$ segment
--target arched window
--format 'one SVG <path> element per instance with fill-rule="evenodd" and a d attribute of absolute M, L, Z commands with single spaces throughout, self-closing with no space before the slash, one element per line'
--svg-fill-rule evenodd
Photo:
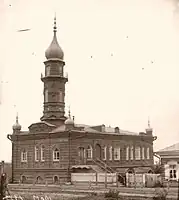
<path fill-rule="evenodd" d="M 114 150 L 114 160 L 120 160 L 120 147 L 115 147 Z"/>
<path fill-rule="evenodd" d="M 102 156 L 103 160 L 106 160 L 107 155 L 106 157 L 107 152 L 107 148 L 106 145 L 103 149 L 102 153 L 104 154 Z"/>
<path fill-rule="evenodd" d="M 142 147 L 142 158 L 144 161 L 145 157 L 145 149 L 146 148 Z"/>
<path fill-rule="evenodd" d="M 55 184 L 57 184 L 59 180 L 58 176 L 54 176 L 54 180 L 53 180 Z"/>
<path fill-rule="evenodd" d="M 127 146 L 126 149 L 126 160 L 129 160 L 129 146 Z"/>
<path fill-rule="evenodd" d="M 113 158 L 113 152 L 112 151 L 113 149 L 111 145 L 109 148 L 109 160 L 112 160 Z"/>
<path fill-rule="evenodd" d="M 46 66 L 46 76 L 49 76 L 50 74 L 50 66 Z"/>
<path fill-rule="evenodd" d="M 58 149 L 56 148 L 53 152 L 53 161 L 59 161 L 60 159 L 60 153 Z"/>
<path fill-rule="evenodd" d="M 21 153 L 21 162 L 27 162 L 27 151 L 25 150 L 24 149 Z"/>
<path fill-rule="evenodd" d="M 26 178 L 23 174 L 21 177 L 21 183 L 26 183 Z"/>
<path fill-rule="evenodd" d="M 48 102 L 48 91 L 49 90 L 45 89 L 45 102 Z"/>
<path fill-rule="evenodd" d="M 147 149 L 147 159 L 150 159 L 150 150 L 148 146 Z"/>
<path fill-rule="evenodd" d="M 45 148 L 43 144 L 41 147 L 41 161 L 45 161 Z"/>
<path fill-rule="evenodd" d="M 141 159 L 140 148 L 141 147 L 137 146 L 135 148 L 135 160 L 140 160 Z"/>
<path fill-rule="evenodd" d="M 35 147 L 35 161 L 39 161 L 39 148 L 37 147 Z"/>
<path fill-rule="evenodd" d="M 133 160 L 134 156 L 134 148 L 135 147 L 131 146 L 130 151 L 130 159 Z"/>
<path fill-rule="evenodd" d="M 92 147 L 90 146 L 89 145 L 86 151 L 87 159 L 92 159 Z"/>
<path fill-rule="evenodd" d="M 63 95 L 62 91 L 59 91 L 58 96 L 58 100 L 59 102 L 63 102 Z"/>

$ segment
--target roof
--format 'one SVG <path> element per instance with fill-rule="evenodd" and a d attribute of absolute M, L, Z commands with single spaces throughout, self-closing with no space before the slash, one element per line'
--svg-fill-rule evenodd
<path fill-rule="evenodd" d="M 166 152 L 179 151 L 179 143 L 175 143 L 177 144 L 174 144 L 165 148 L 158 151 L 157 150 L 157 154 L 159 152 Z"/>

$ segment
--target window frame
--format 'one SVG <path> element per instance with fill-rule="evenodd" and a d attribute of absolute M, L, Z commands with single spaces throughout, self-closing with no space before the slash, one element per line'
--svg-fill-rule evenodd
<path fill-rule="evenodd" d="M 53 161 L 56 162 L 60 161 L 60 150 L 57 148 L 56 147 L 53 151 Z M 57 155 L 58 155 L 58 156 L 57 157 Z"/>

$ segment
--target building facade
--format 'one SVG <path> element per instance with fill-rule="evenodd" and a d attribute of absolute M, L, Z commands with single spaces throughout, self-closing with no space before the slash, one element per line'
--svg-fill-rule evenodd
<path fill-rule="evenodd" d="M 52 42 L 45 53 L 46 58 L 45 65 L 45 75 L 41 75 L 41 79 L 44 85 L 44 108 L 43 115 L 39 122 L 31 124 L 28 131 L 22 131 L 17 116 L 15 125 L 13 127 L 13 133 L 8 135 L 8 139 L 12 142 L 12 182 L 17 183 L 20 181 L 24 183 L 53 183 L 66 182 L 70 181 L 71 172 L 110 172 L 117 172 L 122 175 L 127 172 L 132 173 L 147 173 L 152 171 L 153 161 L 153 143 L 155 139 L 152 128 L 148 127 L 145 132 L 136 133 L 122 130 L 118 127 L 113 128 L 104 126 L 106 125 L 93 126 L 81 124 L 76 124 L 69 113 L 68 117 L 65 117 L 65 85 L 68 81 L 68 77 L 64 76 L 64 66 L 65 68 L 64 54 L 57 40 L 56 18 L 54 24 L 54 34 Z"/>
<path fill-rule="evenodd" d="M 160 156 L 160 161 L 162 168 L 162 174 L 163 178 L 167 181 L 173 182 L 173 185 L 177 184 L 177 182 L 179 179 L 179 143 L 177 143 L 173 145 L 165 148 L 156 152 L 156 154 Z"/>

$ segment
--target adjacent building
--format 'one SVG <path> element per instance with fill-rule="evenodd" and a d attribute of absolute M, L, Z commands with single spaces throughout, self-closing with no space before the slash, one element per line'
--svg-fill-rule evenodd
<path fill-rule="evenodd" d="M 15 125 L 13 127 L 13 134 L 8 134 L 8 138 L 12 143 L 12 182 L 17 183 L 20 181 L 24 183 L 50 183 L 69 182 L 71 177 L 71 172 L 102 172 L 107 171 L 108 173 L 117 172 L 122 177 L 126 172 L 131 173 L 148 173 L 152 172 L 153 160 L 153 143 L 155 139 L 152 128 L 148 127 L 145 132 L 137 133 L 123 130 L 118 127 L 107 127 L 103 124 L 94 126 L 75 123 L 74 119 L 69 112 L 68 117 L 65 116 L 65 85 L 68 81 L 68 77 L 64 76 L 64 66 L 65 68 L 64 54 L 57 40 L 56 18 L 54 24 L 53 39 L 45 54 L 47 60 L 44 62 L 45 68 L 45 74 L 40 77 L 44 87 L 43 93 L 44 97 L 44 105 L 43 115 L 39 121 L 32 124 L 28 127 L 29 131 L 22 131 L 17 116 Z"/>
<path fill-rule="evenodd" d="M 162 175 L 163 177 L 166 181 L 175 182 L 179 179 L 179 143 L 177 143 L 173 145 L 165 148 L 156 152 L 160 157 L 160 162 L 162 166 L 163 170 L 161 171 L 163 171 Z"/>

